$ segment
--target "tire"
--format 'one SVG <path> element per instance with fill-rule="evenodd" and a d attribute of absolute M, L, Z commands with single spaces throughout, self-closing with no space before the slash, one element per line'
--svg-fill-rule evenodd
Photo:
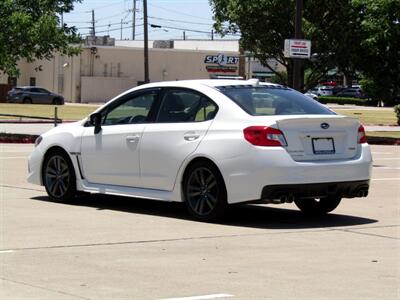
<path fill-rule="evenodd" d="M 55 150 L 48 154 L 45 159 L 43 164 L 42 175 L 44 185 L 47 193 L 50 199 L 57 202 L 71 202 L 74 200 L 77 193 L 76 186 L 76 178 L 74 169 L 71 160 L 65 152 L 61 150 Z"/>
<path fill-rule="evenodd" d="M 54 98 L 53 100 L 53 104 L 56 105 L 62 105 L 62 102 L 60 98 Z"/>
<path fill-rule="evenodd" d="M 304 199 L 295 199 L 295 201 L 294 201 L 296 205 L 304 214 L 312 216 L 324 215 L 332 211 L 337 208 L 337 207 L 340 203 L 342 198 L 338 196 L 328 196 L 323 198 L 317 199 L 308 199 L 310 198 Z"/>
<path fill-rule="evenodd" d="M 220 220 L 224 217 L 228 206 L 227 201 L 227 194 L 225 184 L 222 176 L 217 167 L 209 161 L 198 161 L 189 166 L 185 173 L 185 176 L 183 182 L 183 199 L 189 212 L 196 220 L 210 222 Z"/>
<path fill-rule="evenodd" d="M 32 99 L 27 97 L 28 98 L 24 98 L 23 101 L 24 104 L 32 104 Z"/>

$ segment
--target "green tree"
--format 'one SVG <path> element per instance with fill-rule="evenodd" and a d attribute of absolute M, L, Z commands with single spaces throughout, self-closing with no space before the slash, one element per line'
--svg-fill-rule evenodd
<path fill-rule="evenodd" d="M 34 1 L 28 0 L 0 0 L 0 72 L 14 76 L 19 74 L 17 67 L 18 60 L 25 59 L 31 61 L 38 59 L 50 59 L 55 51 L 61 52 L 65 55 L 71 55 L 79 53 L 80 49 L 71 45 L 79 40 L 74 27 L 62 26 L 60 19 L 60 14 L 72 11 L 74 2 L 79 2 L 82 0 L 38 0 Z"/>
<path fill-rule="evenodd" d="M 363 38 L 361 42 L 361 46 L 364 50 L 363 55 L 364 60 L 360 63 L 359 68 L 363 74 L 362 85 L 367 89 L 367 93 L 373 98 L 378 101 L 387 104 L 394 104 L 390 101 L 395 97 L 400 95 L 400 1 L 396 0 L 353 0 L 354 5 L 361 13 L 362 17 L 361 26 L 363 34 Z"/>
<path fill-rule="evenodd" d="M 294 28 L 293 24 L 294 12 L 293 0 L 278 0 L 274 1 L 264 0 L 211 0 L 210 2 L 214 14 L 215 24 L 215 29 L 222 34 L 240 32 L 241 36 L 240 44 L 246 51 L 251 51 L 260 62 L 273 71 L 280 82 L 288 82 L 281 74 L 276 72 L 267 63 L 268 59 L 274 58 L 288 69 L 288 74 L 290 75 L 291 62 L 284 57 L 283 52 L 284 39 L 294 35 Z"/>
<path fill-rule="evenodd" d="M 318 0 L 308 0 L 304 2 L 303 25 L 303 37 L 312 41 L 313 59 L 305 61 L 305 69 L 310 69 L 304 90 L 316 85 L 329 70 L 336 68 L 351 78 L 356 71 L 360 63 L 361 43 L 363 36 L 360 12 L 357 7 L 352 4 L 351 0 L 326 1 Z M 295 0 L 210 0 L 214 15 L 216 30 L 223 34 L 229 32 L 241 32 L 241 44 L 244 49 L 250 51 L 265 65 L 268 59 L 273 58 L 286 67 L 288 76 L 287 84 L 291 83 L 291 74 L 292 64 L 291 60 L 284 57 L 283 52 L 284 39 L 294 37 L 294 26 Z M 279 73 L 275 75 L 281 77 Z"/>

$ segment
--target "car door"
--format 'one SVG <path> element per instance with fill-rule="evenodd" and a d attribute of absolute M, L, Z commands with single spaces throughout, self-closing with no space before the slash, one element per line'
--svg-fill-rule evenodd
<path fill-rule="evenodd" d="M 39 89 L 40 91 L 41 103 L 46 104 L 44 103 L 48 104 L 52 104 L 53 102 L 53 98 L 50 92 L 45 89 L 41 88 Z"/>
<path fill-rule="evenodd" d="M 153 108 L 156 102 L 159 92 L 156 88 L 142 92 L 129 94 L 116 101 L 114 101 L 101 112 L 102 118 L 102 124 L 101 131 L 95 134 L 93 125 L 86 127 L 82 138 L 81 153 L 83 174 L 86 180 L 92 183 L 134 187 L 140 187 L 139 148 L 145 124 L 153 118 Z"/>
<path fill-rule="evenodd" d="M 207 97 L 193 90 L 176 88 L 167 88 L 163 94 L 155 123 L 147 124 L 144 130 L 140 146 L 140 155 L 141 179 L 142 187 L 169 191 L 173 189 L 177 174 L 183 162 L 190 154 L 194 152 L 207 132 L 218 109 L 217 105 Z"/>
<path fill-rule="evenodd" d="M 40 103 L 38 104 L 42 103 L 40 101 L 40 94 L 37 88 L 30 88 L 29 90 L 28 97 L 31 98 L 32 102 L 33 103 L 37 103 L 35 104 Z"/>

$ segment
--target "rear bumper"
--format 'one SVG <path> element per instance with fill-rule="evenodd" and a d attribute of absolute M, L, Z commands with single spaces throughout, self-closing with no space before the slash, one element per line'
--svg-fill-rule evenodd
<path fill-rule="evenodd" d="M 368 144 L 359 145 L 359 150 L 357 156 L 351 159 L 324 161 L 300 162 L 294 161 L 290 156 L 285 149 L 278 147 L 268 149 L 258 148 L 252 148 L 245 155 L 224 161 L 219 165 L 223 175 L 227 189 L 228 195 L 228 202 L 232 204 L 270 197 L 267 192 L 263 192 L 265 187 L 290 187 L 302 192 L 308 187 L 318 191 L 320 187 L 330 186 L 333 182 L 339 193 L 346 197 L 358 197 L 357 192 L 352 189 L 347 187 L 353 185 L 351 182 L 361 182 L 369 185 L 368 181 L 371 177 L 372 159 Z M 319 194 L 313 192 L 313 196 Z"/>
<path fill-rule="evenodd" d="M 297 198 L 318 198 L 332 195 L 339 196 L 344 198 L 365 197 L 368 195 L 369 185 L 369 180 L 363 180 L 359 181 L 337 182 L 324 183 L 302 184 L 293 184 L 271 185 L 267 185 L 262 190 L 261 199 L 264 200 L 286 199 Z"/>

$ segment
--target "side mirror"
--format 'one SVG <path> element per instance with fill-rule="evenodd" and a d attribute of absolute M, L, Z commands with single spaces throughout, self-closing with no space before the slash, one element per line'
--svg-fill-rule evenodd
<path fill-rule="evenodd" d="M 90 122 L 94 127 L 94 133 L 97 134 L 101 131 L 102 116 L 101 113 L 94 113 L 90 115 Z"/>

